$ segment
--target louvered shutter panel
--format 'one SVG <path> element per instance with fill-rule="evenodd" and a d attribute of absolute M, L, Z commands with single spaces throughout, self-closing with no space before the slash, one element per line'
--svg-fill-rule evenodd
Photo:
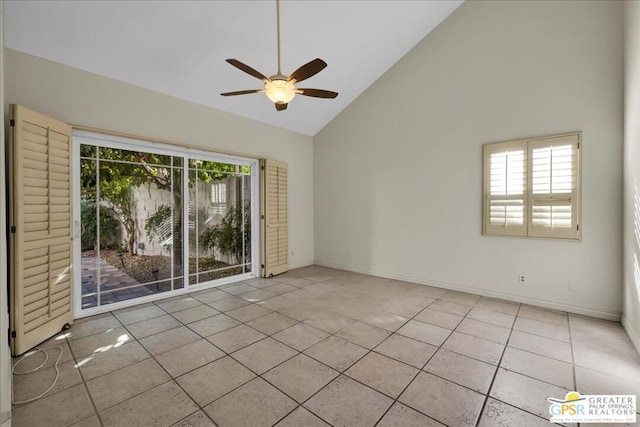
<path fill-rule="evenodd" d="M 21 354 L 52 336 L 73 320 L 72 307 L 72 239 L 71 140 L 72 130 L 70 126 L 17 105 L 11 105 L 12 120 L 11 169 L 11 260 L 12 329 L 16 332 L 12 343 L 12 350 L 15 356 Z"/>
<path fill-rule="evenodd" d="M 531 188 L 529 196 L 529 236 L 577 239 L 579 235 L 578 219 L 579 195 L 578 189 L 579 165 L 578 158 L 579 134 L 567 135 L 530 141 L 528 148 L 530 160 L 529 178 L 531 183 Z"/>
<path fill-rule="evenodd" d="M 527 177 L 526 168 L 527 142 L 506 143 L 484 145 L 484 164 L 485 170 L 484 195 L 485 199 L 484 208 L 484 233 L 490 235 L 494 234 L 501 235 L 526 236 L 527 226 L 525 215 L 527 211 L 526 184 Z"/>
<path fill-rule="evenodd" d="M 287 201 L 288 181 L 287 164 L 281 161 L 269 160 L 263 160 L 261 164 L 262 180 L 262 200 L 264 220 L 263 225 L 263 276 L 267 277 L 288 271 L 288 208 Z"/>

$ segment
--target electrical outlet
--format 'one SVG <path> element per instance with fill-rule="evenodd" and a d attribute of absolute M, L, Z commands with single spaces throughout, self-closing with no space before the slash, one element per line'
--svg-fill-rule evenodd
<path fill-rule="evenodd" d="M 527 284 L 527 276 L 524 274 L 520 273 L 518 276 L 518 283 L 521 284 Z"/>
<path fill-rule="evenodd" d="M 294 251 L 291 251 L 291 256 L 294 256 Z"/>

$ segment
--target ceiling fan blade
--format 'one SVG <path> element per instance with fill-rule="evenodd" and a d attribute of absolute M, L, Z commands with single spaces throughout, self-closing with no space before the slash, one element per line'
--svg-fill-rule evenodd
<path fill-rule="evenodd" d="M 270 79 L 251 67 L 235 59 L 226 59 L 226 63 L 227 62 L 232 65 L 248 74 L 257 78 L 261 80 L 269 81 Z"/>
<path fill-rule="evenodd" d="M 297 90 L 299 90 L 301 95 L 320 98 L 328 98 L 332 99 L 337 97 L 339 93 L 335 92 L 326 90 L 318 89 L 305 89 L 301 88 Z"/>
<path fill-rule="evenodd" d="M 287 103 L 275 103 L 275 107 L 277 111 L 282 111 L 287 109 L 288 105 Z"/>
<path fill-rule="evenodd" d="M 319 58 L 317 58 L 296 69 L 287 79 L 289 81 L 295 80 L 296 82 L 300 82 L 313 76 L 321 71 L 326 67 L 327 67 L 327 63 Z"/>
<path fill-rule="evenodd" d="M 222 96 L 230 96 L 241 95 L 257 93 L 261 91 L 262 90 L 255 89 L 257 90 L 244 90 L 231 92 L 221 93 Z"/>

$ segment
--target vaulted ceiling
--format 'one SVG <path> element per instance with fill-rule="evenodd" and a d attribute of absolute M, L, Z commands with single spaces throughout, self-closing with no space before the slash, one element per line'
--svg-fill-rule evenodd
<path fill-rule="evenodd" d="M 268 76 L 276 73 L 276 1 L 56 1 L 9 1 L 4 3 L 4 25 L 6 47 L 204 105 L 313 136 L 336 116 L 460 5 L 463 1 L 341 0 L 281 1 L 281 35 L 282 71 L 286 76 L 303 64 L 319 56 L 329 64 L 324 71 L 304 82 L 303 86 L 338 91 L 340 96 L 333 100 L 297 96 L 286 111 L 278 112 L 264 94 L 229 97 L 219 96 L 223 92 L 245 89 L 261 89 L 262 82 L 227 64 L 224 59 L 236 58 Z"/>

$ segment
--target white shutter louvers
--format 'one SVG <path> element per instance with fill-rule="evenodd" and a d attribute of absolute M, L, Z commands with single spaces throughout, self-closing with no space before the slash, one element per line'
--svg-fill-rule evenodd
<path fill-rule="evenodd" d="M 580 238 L 579 222 L 580 194 L 579 189 L 580 167 L 579 156 L 580 133 L 502 143 L 488 144 L 484 146 L 484 175 L 485 201 L 483 226 L 485 234 L 576 239 Z"/>
<path fill-rule="evenodd" d="M 263 236 L 262 254 L 263 276 L 267 277 L 288 271 L 288 169 L 286 163 L 274 160 L 261 160 L 261 208 Z"/>
<path fill-rule="evenodd" d="M 501 147 L 491 146 L 485 146 L 485 165 L 488 169 L 485 173 L 485 187 L 489 190 L 485 197 L 485 216 L 488 220 L 486 226 L 485 233 L 492 234 L 523 235 L 526 231 L 525 215 L 526 209 L 526 199 L 525 195 L 526 185 L 526 164 L 524 160 L 526 156 L 526 145 L 519 143 L 515 143 L 508 146 Z"/>
<path fill-rule="evenodd" d="M 531 159 L 531 189 L 529 197 L 530 213 L 529 236 L 539 237 L 578 238 L 578 207 L 577 203 L 579 199 L 578 188 L 578 151 L 579 135 L 568 135 L 532 141 L 529 144 L 529 155 Z"/>
<path fill-rule="evenodd" d="M 21 354 L 60 331 L 64 325 L 72 323 L 72 282 L 71 139 L 71 127 L 63 123 L 16 105 L 12 105 L 11 113 L 13 118 L 11 153 L 11 205 L 10 220 L 15 231 L 11 235 L 11 303 L 12 325 L 15 335 L 12 341 L 12 350 L 15 355 Z"/>

